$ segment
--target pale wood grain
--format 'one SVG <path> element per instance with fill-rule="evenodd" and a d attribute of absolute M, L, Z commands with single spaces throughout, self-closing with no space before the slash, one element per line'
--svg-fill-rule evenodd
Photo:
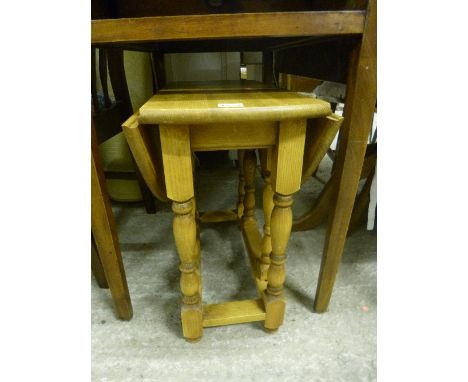
<path fill-rule="evenodd" d="M 297 119 L 295 120 L 287 120 L 280 123 L 278 138 L 278 143 L 274 151 L 274 157 L 272 173 L 272 184 L 274 192 L 284 195 L 289 195 L 299 190 L 301 184 L 302 170 L 306 125 L 306 119 Z"/>
<path fill-rule="evenodd" d="M 244 300 L 240 301 L 228 302 L 216 304 L 205 305 L 203 309 L 203 327 L 211 327 L 215 326 L 236 324 L 259 321 L 263 321 L 265 318 L 265 312 L 262 300 Z"/>
<path fill-rule="evenodd" d="M 237 210 L 223 210 L 221 211 L 216 211 L 202 212 L 200 211 L 199 215 L 199 219 L 201 223 L 213 223 L 226 222 L 237 221 L 238 219 L 238 215 Z"/>
<path fill-rule="evenodd" d="M 259 262 L 261 255 L 261 236 L 259 232 L 256 220 L 252 219 L 242 223 L 242 232 L 244 241 L 250 261 L 252 273 L 254 279 L 260 278 L 259 271 Z"/>
<path fill-rule="evenodd" d="M 273 156 L 273 149 L 262 150 L 261 157 L 265 159 L 261 160 L 263 164 L 262 173 L 265 184 L 263 194 L 263 204 L 264 222 L 262 244 L 262 248 L 261 259 L 259 267 L 260 279 L 266 281 L 267 279 L 268 270 L 270 263 L 270 255 L 272 250 L 271 241 L 271 233 L 270 229 L 271 215 L 274 207 L 273 198 L 274 194 L 271 182 L 271 171 Z"/>
<path fill-rule="evenodd" d="M 191 199 L 194 195 L 193 181 L 192 158 L 190 143 L 190 133 L 188 125 L 160 125 L 160 131 L 161 145 L 164 169 L 167 194 L 168 198 L 174 201 L 183 202 Z"/>
<path fill-rule="evenodd" d="M 190 125 L 190 130 L 191 146 L 193 151 L 206 151 L 219 150 L 242 149 L 270 147 L 276 143 L 276 136 L 278 123 L 271 121 L 262 121 L 264 122 L 244 123 L 215 123 L 203 125 Z"/>
<path fill-rule="evenodd" d="M 272 330 L 277 329 L 282 323 L 284 319 L 285 309 L 286 304 L 283 293 L 283 287 L 285 279 L 285 271 L 286 249 L 291 230 L 292 222 L 292 197 L 275 194 L 274 199 L 274 207 L 271 218 L 271 237 L 272 251 L 270 257 L 270 263 L 268 271 L 268 282 L 266 291 L 264 297 L 264 302 L 266 311 L 265 328 Z"/>
<path fill-rule="evenodd" d="M 254 212 L 255 204 L 255 179 L 257 159 L 255 150 L 246 150 L 244 153 L 244 160 L 243 164 L 244 176 L 244 183 L 245 181 L 244 189 L 245 193 L 244 198 L 244 209 L 242 219 L 243 222 L 255 220 Z"/>
<path fill-rule="evenodd" d="M 243 163 L 245 150 L 238 150 L 238 161 L 239 171 L 238 192 L 237 211 L 239 222 L 243 214 L 244 208 L 244 207 L 243 203 L 245 194 L 245 189 L 244 191 L 245 183 L 244 172 L 243 167 Z"/>
<path fill-rule="evenodd" d="M 343 117 L 333 114 L 323 118 L 312 119 L 307 129 L 302 174 L 302 183 L 304 183 L 308 178 L 314 174 L 336 135 L 343 122 Z"/>
<path fill-rule="evenodd" d="M 231 123 L 259 121 L 279 121 L 291 119 L 324 117 L 332 113 L 328 102 L 297 93 L 280 91 L 259 91 L 257 92 L 216 92 L 164 93 L 156 94 L 139 109 L 139 122 L 145 124 L 178 124 Z M 217 105 L 234 105 L 242 103 L 242 107 L 221 107 Z"/>
<path fill-rule="evenodd" d="M 199 303 L 188 305 L 190 304 L 182 304 L 181 311 L 182 330 L 185 339 L 190 342 L 196 342 L 202 338 L 203 332 L 203 319 L 202 315 L 203 309 L 201 302 L 197 302 Z"/>
<path fill-rule="evenodd" d="M 183 203 L 174 202 L 172 208 L 174 213 L 173 228 L 174 238 L 181 263 L 179 268 L 181 272 L 180 285 L 182 296 L 182 310 L 181 315 L 184 337 L 190 339 L 196 339 L 202 336 L 202 319 L 201 296 L 201 278 L 198 269 L 199 264 L 198 260 L 197 237 L 197 229 L 194 212 L 194 202 L 190 200 Z"/>
<path fill-rule="evenodd" d="M 261 253 L 261 238 L 257 226 L 256 219 L 254 214 L 255 204 L 255 179 L 257 159 L 255 150 L 245 150 L 243 157 L 244 191 L 245 193 L 243 203 L 244 209 L 241 221 L 242 231 L 244 235 L 244 239 L 250 257 L 253 273 L 255 278 L 258 278 L 258 262 L 260 261 Z"/>
<path fill-rule="evenodd" d="M 128 120 L 123 123 L 122 128 L 131 151 L 138 167 L 147 185 L 155 197 L 164 202 L 168 200 L 165 187 L 163 171 L 156 155 L 157 151 L 151 138 L 148 129 L 151 127 L 142 125 L 138 121 L 138 114 L 133 114 Z"/>
<path fill-rule="evenodd" d="M 273 199 L 274 207 L 272 212 L 270 225 L 272 250 L 270 256 L 270 262 L 267 275 L 268 283 L 264 298 L 264 302 L 266 311 L 265 328 L 271 330 L 275 330 L 283 323 L 286 304 L 283 293 L 283 286 L 285 278 L 285 270 L 286 250 L 292 226 L 292 211 L 291 206 L 293 202 L 292 194 L 300 189 L 306 128 L 306 119 L 295 119 L 280 122 L 278 141 L 273 151 L 272 171 L 271 175 L 273 189 L 275 193 Z"/>

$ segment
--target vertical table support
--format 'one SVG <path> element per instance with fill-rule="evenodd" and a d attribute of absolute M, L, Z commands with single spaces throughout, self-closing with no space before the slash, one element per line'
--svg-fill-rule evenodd
<path fill-rule="evenodd" d="M 376 23 L 377 5 L 376 0 L 369 0 L 366 22 L 362 39 L 353 52 L 348 74 L 344 121 L 340 134 L 340 144 L 336 161 L 335 171 L 337 176 L 336 186 L 331 202 L 331 211 L 329 218 L 318 284 L 315 299 L 314 308 L 316 312 L 325 312 L 328 307 L 344 247 L 345 241 L 363 164 L 369 134 L 376 102 Z"/>
<path fill-rule="evenodd" d="M 254 212 L 255 206 L 255 179 L 257 159 L 255 150 L 245 150 L 243 157 L 243 165 L 244 187 L 243 205 L 244 207 L 242 218 L 243 225 L 247 222 L 255 220 Z"/>
<path fill-rule="evenodd" d="M 94 127 L 92 120 L 92 129 L 91 133 L 92 137 L 91 176 L 91 220 L 92 232 L 96 245 L 108 285 L 116 308 L 117 316 L 122 319 L 129 320 L 133 317 L 133 311 L 130 298 L 117 235 L 115 223 L 106 189 L 104 175 L 99 155 L 96 133 Z"/>
<path fill-rule="evenodd" d="M 286 120 L 280 122 L 277 144 L 274 149 L 271 177 L 271 182 L 274 193 L 273 201 L 274 207 L 271 216 L 270 228 L 271 232 L 271 243 L 272 251 L 270 255 L 270 265 L 268 271 L 268 282 L 266 291 L 264 295 L 264 303 L 266 312 L 265 323 L 265 328 L 269 330 L 275 330 L 283 323 L 285 310 L 285 301 L 283 293 L 283 286 L 285 279 L 285 271 L 286 249 L 290 236 L 292 224 L 292 211 L 291 206 L 293 202 L 292 194 L 299 190 L 301 184 L 302 168 L 306 127 L 306 119 L 302 120 Z"/>
<path fill-rule="evenodd" d="M 243 215 L 244 207 L 244 201 L 245 193 L 244 186 L 245 188 L 244 166 L 244 156 L 245 150 L 238 150 L 238 159 L 239 173 L 238 194 L 237 211 L 238 219 L 240 220 Z"/>
<path fill-rule="evenodd" d="M 197 240 L 197 230 L 193 180 L 189 125 L 160 125 L 160 135 L 167 194 L 168 198 L 173 201 L 172 208 L 174 213 L 173 230 L 177 250 L 181 263 L 179 268 L 181 272 L 180 285 L 182 296 L 182 302 L 181 315 L 183 334 L 188 341 L 198 341 L 203 335 L 203 315 L 201 293 L 201 283 L 199 251 Z"/>
<path fill-rule="evenodd" d="M 263 281 L 267 280 L 268 271 L 270 264 L 270 255 L 272 251 L 271 238 L 271 218 L 274 205 L 274 195 L 271 183 L 271 172 L 273 152 L 271 148 L 260 150 L 260 156 L 263 163 L 262 168 L 262 175 L 264 179 L 263 202 L 264 223 L 263 232 L 262 245 L 261 260 L 259 272 L 260 279 Z"/>

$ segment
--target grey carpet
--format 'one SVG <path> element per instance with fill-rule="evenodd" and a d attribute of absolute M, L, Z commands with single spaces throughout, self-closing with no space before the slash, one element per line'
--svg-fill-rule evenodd
<path fill-rule="evenodd" d="M 172 215 L 169 205 L 161 205 L 157 215 L 147 215 L 141 206 L 121 205 L 113 207 L 134 311 L 134 318 L 126 323 L 115 318 L 110 292 L 100 289 L 92 279 L 92 381 L 358 381 L 376 381 L 376 234 L 363 228 L 348 238 L 328 313 L 314 314 L 313 304 L 325 234 L 325 225 L 310 231 L 293 233 L 289 242 L 285 292 L 288 303 L 284 325 L 274 335 L 264 332 L 260 322 L 204 329 L 203 340 L 194 344 L 188 343 L 181 337 L 178 259 L 173 241 L 171 223 Z M 254 298 L 256 294 L 243 247 L 241 234 L 235 224 L 202 225 L 201 238 L 203 265 L 203 301 L 209 303 Z M 199 210 L 225 209 L 236 206 L 237 172 L 231 168 L 199 172 L 197 186 Z M 310 179 L 296 196 L 293 211 L 295 215 L 307 209 L 323 187 L 316 179 Z M 257 219 L 262 227 L 261 197 L 262 180 L 257 176 Z M 319 177 L 326 178 L 329 174 L 331 161 L 325 160 L 320 166 Z"/>

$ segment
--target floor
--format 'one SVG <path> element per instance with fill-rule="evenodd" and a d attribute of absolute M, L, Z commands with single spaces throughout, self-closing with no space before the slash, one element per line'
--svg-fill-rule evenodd
<path fill-rule="evenodd" d="M 288 248 L 285 294 L 288 300 L 284 325 L 274 334 L 265 333 L 260 322 L 205 329 L 202 340 L 192 345 L 181 337 L 178 259 L 172 237 L 170 206 L 159 204 L 160 211 L 154 215 L 147 215 L 141 205 L 114 205 L 122 253 L 134 310 L 134 318 L 126 323 L 115 318 L 109 291 L 99 288 L 92 278 L 92 381 L 99 381 L 294 381 L 376 381 L 376 311 L 377 305 L 376 282 L 376 233 L 362 229 L 349 236 L 328 313 L 314 314 L 313 304 L 325 234 L 325 225 L 310 231 L 292 233 Z M 255 298 L 256 294 L 237 224 L 220 223 L 202 226 L 201 239 L 203 266 L 203 298 L 206 303 Z M 231 166 L 208 171 L 200 169 L 196 186 L 199 210 L 227 209 L 236 205 L 237 171 Z M 315 179 L 309 179 L 296 196 L 293 211 L 296 216 L 307 209 L 324 186 Z M 257 175 L 257 219 L 262 227 L 261 197 L 262 180 Z M 326 158 L 319 168 L 318 176 L 322 179 L 329 177 L 331 162 Z"/>

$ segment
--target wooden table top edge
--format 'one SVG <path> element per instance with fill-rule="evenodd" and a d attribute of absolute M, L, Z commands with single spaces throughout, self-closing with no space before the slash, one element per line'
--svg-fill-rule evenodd
<path fill-rule="evenodd" d="M 328 102 L 296 92 L 279 91 L 275 92 L 262 91 L 243 93 L 227 93 L 222 91 L 206 93 L 202 91 L 198 93 L 160 93 L 152 96 L 139 110 L 138 122 L 146 124 L 184 124 L 188 121 L 192 124 L 231 123 L 247 123 L 251 121 L 279 121 L 289 119 L 316 118 L 328 116 L 332 113 L 331 108 Z M 268 103 L 268 97 L 272 99 L 273 105 Z M 267 98 L 257 98 L 258 95 L 263 95 Z M 284 100 L 284 104 L 278 103 Z M 204 98 L 209 95 L 210 99 Z"/>
<path fill-rule="evenodd" d="M 111 43 L 208 39 L 222 39 L 264 37 L 325 36 L 359 34 L 363 33 L 366 14 L 364 10 L 346 11 L 321 11 L 287 12 L 242 13 L 224 14 L 188 15 L 141 17 L 136 18 L 104 19 L 91 20 L 91 44 Z"/>

